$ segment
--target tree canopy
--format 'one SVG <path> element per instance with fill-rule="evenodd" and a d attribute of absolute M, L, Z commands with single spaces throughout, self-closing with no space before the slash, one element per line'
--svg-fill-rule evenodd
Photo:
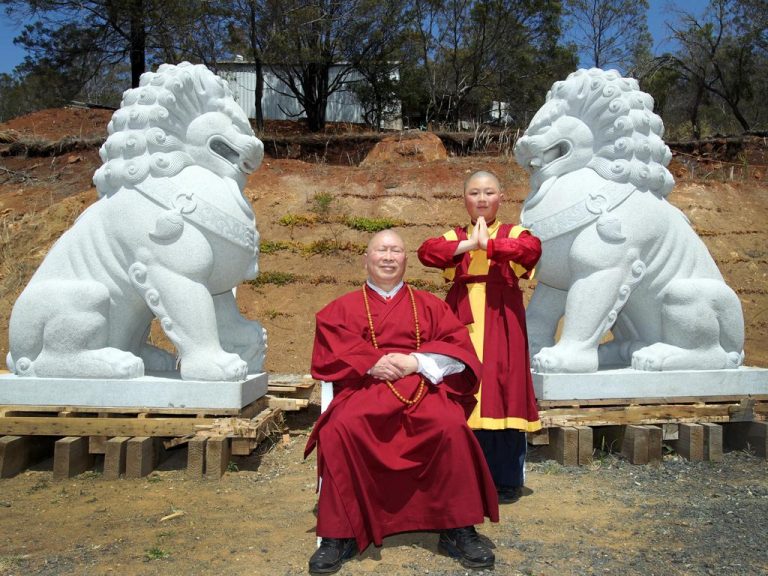
<path fill-rule="evenodd" d="M 0 120 L 75 99 L 117 106 L 123 90 L 137 85 L 142 73 L 163 62 L 202 62 L 216 71 L 219 64 L 239 54 L 253 64 L 257 78 L 255 95 L 257 129 L 263 127 L 262 101 L 265 66 L 280 79 L 284 91 L 296 99 L 311 130 L 323 130 L 328 99 L 336 90 L 353 88 L 364 108 L 367 122 L 377 130 L 393 109 L 401 110 L 406 126 L 443 126 L 448 128 L 489 121 L 525 127 L 552 83 L 581 66 L 618 67 L 621 72 L 634 75 L 654 97 L 669 133 L 682 137 L 765 128 L 768 114 L 758 101 L 768 88 L 768 0 L 710 0 L 703 14 L 679 10 L 667 33 L 675 49 L 654 57 L 647 25 L 648 0 L 281 0 L 0 0 L 7 16 L 29 22 L 14 41 L 25 49 L 26 59 L 10 74 L 0 74 Z"/>

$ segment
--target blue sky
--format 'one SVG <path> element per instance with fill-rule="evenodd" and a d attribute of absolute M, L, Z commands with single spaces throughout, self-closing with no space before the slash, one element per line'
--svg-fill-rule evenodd
<path fill-rule="evenodd" d="M 707 0 L 649 0 L 650 7 L 649 16 L 649 27 L 654 39 L 654 53 L 661 53 L 673 47 L 665 39 L 667 34 L 666 23 L 671 17 L 669 6 L 673 5 L 689 11 L 701 12 L 707 4 Z M 4 14 L 0 18 L 0 73 L 9 73 L 23 60 L 24 52 L 13 44 L 13 38 L 19 34 L 21 28 L 12 24 Z"/>

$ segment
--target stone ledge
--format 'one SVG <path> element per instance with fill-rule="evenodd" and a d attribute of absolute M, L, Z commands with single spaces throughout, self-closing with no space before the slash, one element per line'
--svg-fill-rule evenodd
<path fill-rule="evenodd" d="M 538 400 L 587 400 L 631 398 L 654 398 L 768 395 L 768 369 L 752 367 L 742 367 L 732 370 L 647 372 L 634 370 L 630 368 L 607 370 L 591 373 L 572 374 L 558 373 L 533 373 L 534 390 Z"/>
<path fill-rule="evenodd" d="M 42 406 L 48 405 L 138 408 L 189 408 L 212 409 L 239 409 L 250 404 L 267 393 L 268 373 L 249 375 L 246 380 L 234 382 L 218 381 L 181 380 L 179 373 L 155 373 L 141 378 L 108 380 L 64 378 L 21 378 L 12 374 L 0 374 L 0 404 Z"/>

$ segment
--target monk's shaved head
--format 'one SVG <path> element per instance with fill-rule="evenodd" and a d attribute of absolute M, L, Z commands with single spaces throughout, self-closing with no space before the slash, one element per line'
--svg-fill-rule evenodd
<path fill-rule="evenodd" d="M 385 229 L 374 234 L 369 241 L 368 246 L 367 244 L 366 252 L 371 251 L 373 246 L 379 244 L 385 237 L 387 240 L 391 240 L 397 243 L 404 249 L 405 246 L 402 237 L 395 231 L 391 229 Z"/>
<path fill-rule="evenodd" d="M 498 191 L 501 191 L 501 183 L 498 177 L 493 173 L 489 171 L 479 170 L 474 172 L 468 176 L 464 183 L 464 192 L 466 192 L 471 182 L 476 179 L 483 178 L 488 178 L 495 182 Z"/>

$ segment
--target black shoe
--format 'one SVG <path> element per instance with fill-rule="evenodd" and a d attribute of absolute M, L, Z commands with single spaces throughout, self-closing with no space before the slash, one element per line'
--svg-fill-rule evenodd
<path fill-rule="evenodd" d="M 523 486 L 517 487 L 502 487 L 498 489 L 498 498 L 499 504 L 505 504 L 517 502 L 521 497 L 523 493 Z"/>
<path fill-rule="evenodd" d="M 309 561 L 309 572 L 315 574 L 328 574 L 337 572 L 341 567 L 343 562 L 353 557 L 356 550 L 356 542 L 354 538 L 322 538 L 320 546 L 311 557 Z"/>
<path fill-rule="evenodd" d="M 473 526 L 451 529 L 441 532 L 438 544 L 438 551 L 458 560 L 465 568 L 484 568 L 493 567 L 495 560 L 495 555 L 490 549 L 480 538 Z"/>

